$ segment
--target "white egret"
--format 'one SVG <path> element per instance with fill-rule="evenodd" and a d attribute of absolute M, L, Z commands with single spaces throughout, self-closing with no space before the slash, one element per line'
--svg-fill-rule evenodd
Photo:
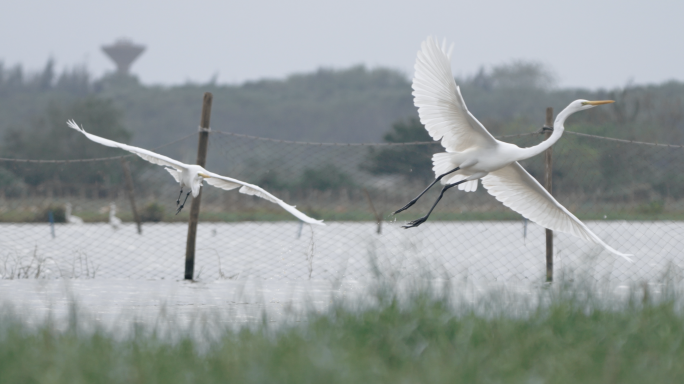
<path fill-rule="evenodd" d="M 83 220 L 79 217 L 75 216 L 72 215 L 72 204 L 67 202 L 65 205 L 65 220 L 67 223 L 74 224 L 83 224 Z"/>
<path fill-rule="evenodd" d="M 109 223 L 112 227 L 113 229 L 118 230 L 122 223 L 122 221 L 120 218 L 116 217 L 116 204 L 113 202 L 110 203 L 109 212 Z"/>
<path fill-rule="evenodd" d="M 524 148 L 495 139 L 486 129 L 468 110 L 452 74 L 450 59 L 451 49 L 447 52 L 446 46 L 429 37 L 422 45 L 417 55 L 413 85 L 414 102 L 418 109 L 420 120 L 434 140 L 440 140 L 447 152 L 434 154 L 432 159 L 436 180 L 408 204 L 394 213 L 398 213 L 410 207 L 431 187 L 439 180 L 444 186 L 438 198 L 425 216 L 408 223 L 404 228 L 416 227 L 426 221 L 446 190 L 456 186 L 467 193 L 477 189 L 479 179 L 490 194 L 505 205 L 532 221 L 551 230 L 568 233 L 601 246 L 613 253 L 629 260 L 629 256 L 609 247 L 583 223 L 558 202 L 518 162 L 540 154 L 559 140 L 564 130 L 564 122 L 573 113 L 614 102 L 610 100 L 598 101 L 576 100 L 569 104 L 555 119 L 552 135 L 545 141 L 532 147 Z"/>
<path fill-rule="evenodd" d="M 310 224 L 325 225 L 322 220 L 316 220 L 309 217 L 258 186 L 210 172 L 198 165 L 186 164 L 162 155 L 140 148 L 117 142 L 88 133 L 72 120 L 68 120 L 68 126 L 80 132 L 93 141 L 106 146 L 120 148 L 135 154 L 147 161 L 164 167 L 181 186 L 181 191 L 177 200 L 178 209 L 176 214 L 181 211 L 190 194 L 197 197 L 204 180 L 210 185 L 226 190 L 238 188 L 240 193 L 256 196 L 277 204 L 299 219 Z M 180 199 L 185 187 L 192 189 L 187 193 L 184 202 L 180 205 Z"/>

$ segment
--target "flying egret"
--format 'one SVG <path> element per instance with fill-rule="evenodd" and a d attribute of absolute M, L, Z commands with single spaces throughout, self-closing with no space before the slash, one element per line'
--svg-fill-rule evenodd
<path fill-rule="evenodd" d="M 75 216 L 72 215 L 72 204 L 67 202 L 65 205 L 65 219 L 67 223 L 74 224 L 83 224 L 83 220 L 79 217 Z"/>
<path fill-rule="evenodd" d="M 117 142 L 88 133 L 72 120 L 68 120 L 68 126 L 80 132 L 93 141 L 106 146 L 120 148 L 135 154 L 147 161 L 164 167 L 181 186 L 181 191 L 177 200 L 177 214 L 181 211 L 190 194 L 194 197 L 198 196 L 204 180 L 210 185 L 226 190 L 231 190 L 239 187 L 239 193 L 256 196 L 277 204 L 299 219 L 310 224 L 325 225 L 322 220 L 316 220 L 309 217 L 258 186 L 210 172 L 198 165 L 186 164 L 156 153 L 140 148 Z M 190 187 L 191 191 L 186 194 L 185 200 L 180 205 L 180 200 L 184 187 Z"/>
<path fill-rule="evenodd" d="M 602 246 L 609 251 L 630 261 L 629 256 L 609 247 L 583 223 L 558 202 L 518 162 L 540 154 L 559 140 L 564 130 L 564 122 L 573 113 L 613 102 L 612 100 L 597 101 L 577 100 L 569 104 L 555 119 L 552 135 L 545 141 L 533 147 L 523 148 L 495 139 L 486 129 L 468 110 L 452 74 L 450 61 L 451 49 L 447 52 L 445 42 L 441 46 L 430 36 L 422 45 L 416 59 L 415 74 L 412 85 L 415 104 L 418 108 L 420 120 L 434 140 L 439 140 L 448 152 L 434 154 L 432 158 L 436 180 L 405 206 L 393 213 L 397 214 L 409 208 L 439 180 L 444 186 L 439 196 L 426 215 L 407 224 L 404 228 L 416 227 L 426 221 L 446 190 L 456 186 L 467 193 L 477 189 L 479 179 L 490 194 L 505 205 L 537 224 L 555 231 L 565 232 Z"/>
<path fill-rule="evenodd" d="M 112 227 L 113 229 L 118 230 L 122 223 L 122 221 L 120 218 L 116 217 L 116 204 L 113 202 L 110 203 L 109 212 L 109 223 Z"/>

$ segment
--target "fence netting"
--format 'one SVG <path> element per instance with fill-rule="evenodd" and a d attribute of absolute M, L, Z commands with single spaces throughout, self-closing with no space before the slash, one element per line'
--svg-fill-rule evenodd
<path fill-rule="evenodd" d="M 378 273 L 400 276 L 422 274 L 455 279 L 507 282 L 543 281 L 545 274 L 545 230 L 500 204 L 480 185 L 475 193 L 449 190 L 428 221 L 418 228 L 404 229 L 400 225 L 425 214 L 440 191 L 438 185 L 411 208 L 395 217 L 390 213 L 403 206 L 434 179 L 430 161 L 431 154 L 444 151 L 438 143 L 414 143 L 401 145 L 300 143 L 238 135 L 214 130 L 210 135 L 208 170 L 257 184 L 311 216 L 326 221 L 326 227 L 303 224 L 276 205 L 253 196 L 217 189 L 204 184 L 195 260 L 196 279 L 232 279 L 250 277 L 266 279 L 367 279 Z M 179 186 L 167 172 L 134 156 L 126 156 L 133 180 L 135 204 L 143 223 L 140 235 L 135 224 L 121 158 L 94 161 L 39 163 L 0 160 L 0 275 L 4 278 L 108 278 L 183 279 L 189 207 L 175 216 Z M 655 281 L 667 275 L 681 280 L 684 248 L 684 148 L 646 145 L 567 134 L 553 148 L 553 195 L 608 244 L 622 252 L 634 255 L 632 264 L 592 244 L 563 233 L 554 233 L 554 260 L 556 276 L 588 275 L 600 280 Z M 196 134 L 162 147 L 159 152 L 189 163 L 195 162 Z M 528 147 L 544 139 L 537 133 L 505 137 L 505 141 Z M 544 170 L 544 156 L 538 156 L 521 164 L 540 181 Z M 110 218 L 111 208 L 122 223 Z"/>

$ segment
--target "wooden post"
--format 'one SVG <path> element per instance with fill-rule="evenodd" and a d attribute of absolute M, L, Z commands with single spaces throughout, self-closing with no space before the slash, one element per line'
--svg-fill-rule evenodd
<path fill-rule="evenodd" d="M 374 206 L 369 193 L 366 188 L 363 188 L 363 191 L 366 197 L 370 207 L 376 220 L 377 228 L 376 232 L 378 233 L 376 234 L 381 234 L 382 230 L 382 217 L 376 210 Z"/>
<path fill-rule="evenodd" d="M 185 273 L 184 278 L 192 281 L 194 272 L 194 265 L 196 242 L 196 237 L 202 192 L 201 188 L 198 196 L 193 198 L 191 206 L 186 247 Z M 204 93 L 203 101 L 200 124 L 200 128 L 197 159 L 197 165 L 204 167 L 206 163 L 206 159 L 208 146 L 208 140 L 210 124 L 211 109 L 213 96 L 209 91 Z"/>
<path fill-rule="evenodd" d="M 129 198 L 131 209 L 137 226 L 137 230 L 138 234 L 142 234 L 141 220 L 136 207 L 134 191 L 133 182 L 129 167 L 127 162 L 122 157 L 121 162 L 124 174 L 127 190 L 127 194 Z"/>
<path fill-rule="evenodd" d="M 553 231 L 549 229 L 546 229 L 546 282 L 553 282 Z M 552 194 L 552 151 L 553 147 L 549 147 L 545 152 L 545 187 L 550 194 Z M 553 128 L 553 108 L 549 107 L 546 110 L 546 114 L 545 127 Z M 545 139 L 547 139 L 551 136 L 552 132 L 551 130 L 547 130 L 545 134 Z"/>

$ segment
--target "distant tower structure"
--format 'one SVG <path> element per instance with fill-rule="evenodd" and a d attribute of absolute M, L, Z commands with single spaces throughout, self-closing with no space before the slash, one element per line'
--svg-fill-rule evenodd
<path fill-rule="evenodd" d="M 115 44 L 103 46 L 102 49 L 107 56 L 114 61 L 117 66 L 117 73 L 124 75 L 128 75 L 131 64 L 140 56 L 145 49 L 144 46 L 135 44 L 130 40 L 121 38 L 114 43 Z"/>

